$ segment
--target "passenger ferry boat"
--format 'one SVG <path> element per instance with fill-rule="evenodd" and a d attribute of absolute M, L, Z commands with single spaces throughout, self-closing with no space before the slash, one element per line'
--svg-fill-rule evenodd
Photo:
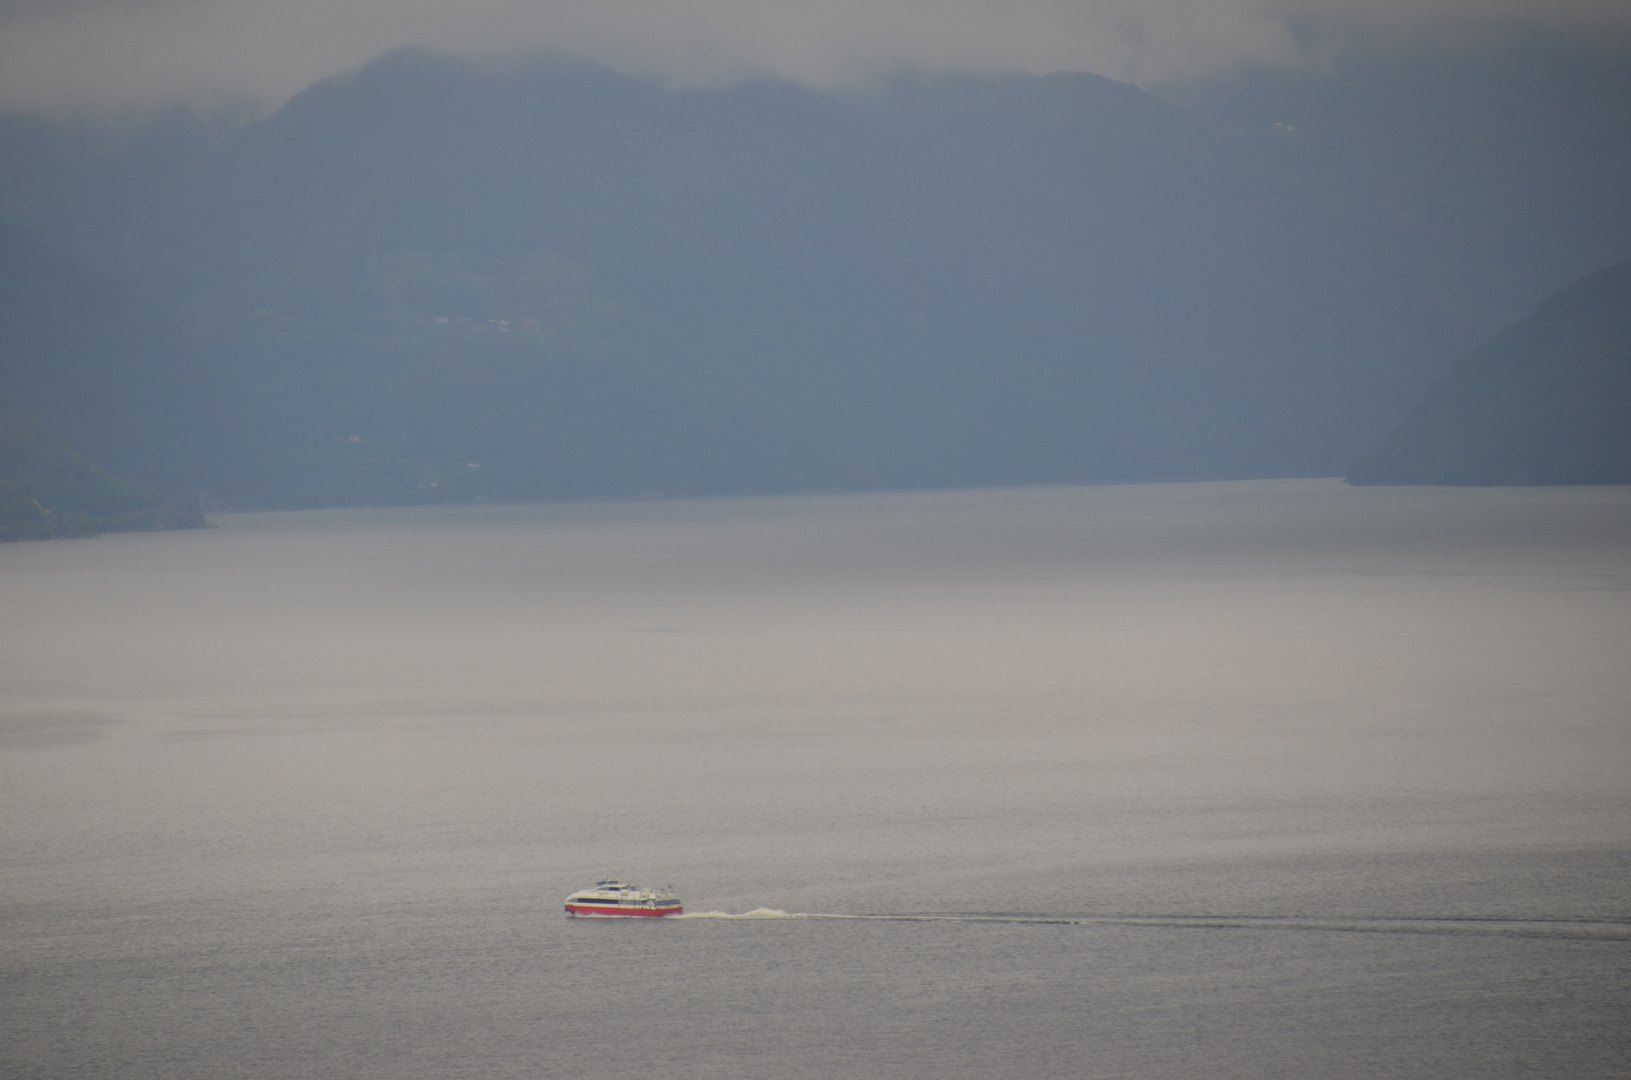
<path fill-rule="evenodd" d="M 581 917 L 637 916 L 659 917 L 684 913 L 681 900 L 670 892 L 646 890 L 614 880 L 602 880 L 592 888 L 573 893 L 566 900 L 565 909 L 568 916 Z"/>

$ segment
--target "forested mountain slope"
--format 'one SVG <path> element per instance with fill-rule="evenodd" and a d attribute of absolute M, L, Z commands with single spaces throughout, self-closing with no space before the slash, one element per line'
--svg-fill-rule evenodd
<path fill-rule="evenodd" d="M 116 281 L 73 262 L 49 256 L 34 237 L 0 219 L 0 540 L 86 535 L 106 531 L 204 526 L 195 501 L 176 497 L 198 473 L 193 458 L 210 454 L 209 425 L 189 420 L 194 411 L 212 404 L 201 397 L 210 384 L 177 324 Z M 101 467 L 112 462 L 124 475 L 169 482 L 173 490 L 169 500 L 154 486 L 130 483 Z"/>
<path fill-rule="evenodd" d="M 1463 358 L 1429 392 L 1379 448 L 1351 468 L 1349 482 L 1359 484 L 1631 484 L 1631 265 L 1630 261 L 1592 275 L 1565 288 L 1528 316 Z"/>
<path fill-rule="evenodd" d="M 71 445 L 116 474 L 139 483 L 164 485 L 177 493 L 208 486 L 211 480 L 245 467 L 240 417 L 230 415 L 230 404 L 243 401 L 242 387 L 233 387 L 193 347 L 180 321 L 117 280 L 72 260 L 53 256 L 28 232 L 0 218 L 0 392 L 28 405 Z"/>
<path fill-rule="evenodd" d="M 157 489 L 129 484 L 106 472 L 72 448 L 27 407 L 0 396 L 0 541 L 73 537 L 106 532 L 206 527 L 196 502 L 167 501 Z"/>

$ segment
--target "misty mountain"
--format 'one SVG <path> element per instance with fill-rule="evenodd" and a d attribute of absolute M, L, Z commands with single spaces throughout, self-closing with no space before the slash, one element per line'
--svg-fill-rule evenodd
<path fill-rule="evenodd" d="M 1631 263 L 1623 263 L 1569 285 L 1528 316 L 1464 357 L 1436 384 L 1380 447 L 1351 468 L 1348 481 L 1359 484 L 1631 484 Z"/>
<path fill-rule="evenodd" d="M 1344 213 L 1362 211 L 1372 233 L 1366 261 L 1387 266 L 1410 290 L 1380 298 L 1408 319 L 1478 331 L 1440 358 L 1442 368 L 1496 331 L 1529 313 L 1539 302 L 1575 278 L 1631 256 L 1631 201 L 1631 66 L 1616 46 L 1530 32 L 1503 47 L 1400 45 L 1334 54 L 1325 66 L 1289 71 L 1251 70 L 1218 82 L 1170 91 L 1199 119 L 1213 125 L 1250 131 L 1276 125 L 1298 144 L 1300 175 Z"/>
<path fill-rule="evenodd" d="M 53 256 L 28 232 L 0 218 L 0 392 L 26 404 L 67 442 L 113 472 L 143 484 L 163 483 L 181 490 L 188 480 L 211 476 L 218 464 L 237 468 L 220 414 L 228 398 L 224 384 L 191 343 L 181 322 L 119 281 L 73 260 Z"/>
<path fill-rule="evenodd" d="M 1563 281 L 1631 249 L 1631 206 L 1599 195 L 1628 161 L 1623 144 L 1599 140 L 1631 102 L 1622 69 L 1530 73 L 1546 115 L 1530 119 L 1458 94 L 1487 67 L 1441 86 L 1417 69 L 1328 78 L 1325 102 L 1291 78 L 1190 88 L 1186 108 L 1096 76 L 900 78 L 866 90 L 824 93 L 768 81 L 709 90 L 668 90 L 563 60 L 492 71 L 407 50 L 305 92 L 268 119 L 219 136 L 177 116 L 112 133 L 13 117 L 0 126 L 0 204 L 54 246 L 133 286 L 182 324 L 198 358 L 181 365 L 233 421 L 213 445 L 236 464 L 211 472 L 199 443 L 167 453 L 166 480 L 249 506 L 704 493 L 1335 473 L 1389 429 L 1447 363 Z"/>
<path fill-rule="evenodd" d="M 208 383 L 180 326 L 120 283 L 74 262 L 49 256 L 34 237 L 0 218 L 0 540 L 89 535 L 98 532 L 204 526 L 196 504 L 166 498 L 151 484 L 133 484 L 101 467 L 76 446 L 148 480 L 199 473 L 187 459 L 207 449 L 207 426 L 187 421 Z M 34 403 L 57 422 L 55 427 L 26 402 Z"/>
<path fill-rule="evenodd" d="M 167 501 L 157 488 L 130 484 L 106 472 L 74 449 L 26 406 L 0 396 L 0 541 L 87 536 L 102 532 L 135 531 L 207 527 L 196 503 Z"/>

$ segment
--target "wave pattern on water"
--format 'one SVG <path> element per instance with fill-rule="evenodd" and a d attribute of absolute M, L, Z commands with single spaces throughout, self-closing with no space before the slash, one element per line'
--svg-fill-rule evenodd
<path fill-rule="evenodd" d="M 1631 941 L 1631 922 L 1605 921 L 1477 918 L 1330 918 L 1254 916 L 1164 915 L 1057 915 L 1026 913 L 914 913 L 878 914 L 801 913 L 769 908 L 759 908 L 738 914 L 716 911 L 681 914 L 670 919 L 739 920 L 846 920 L 924 922 L 989 922 L 1055 925 L 1105 925 L 1162 928 L 1270 930 L 1354 933 L 1456 934 L 1565 938 L 1612 941 Z"/>

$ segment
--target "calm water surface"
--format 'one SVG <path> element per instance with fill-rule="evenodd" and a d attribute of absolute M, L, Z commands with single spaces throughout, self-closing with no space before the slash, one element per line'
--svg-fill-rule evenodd
<path fill-rule="evenodd" d="M 0 1075 L 39 1078 L 1030 1077 L 1631 1077 L 1631 489 L 1349 489 L 1333 481 L 222 516 L 217 530 L 0 547 Z M 590 921 L 563 918 L 563 896 L 604 875 L 677 888 L 692 912 L 976 918 L 714 918 Z"/>

